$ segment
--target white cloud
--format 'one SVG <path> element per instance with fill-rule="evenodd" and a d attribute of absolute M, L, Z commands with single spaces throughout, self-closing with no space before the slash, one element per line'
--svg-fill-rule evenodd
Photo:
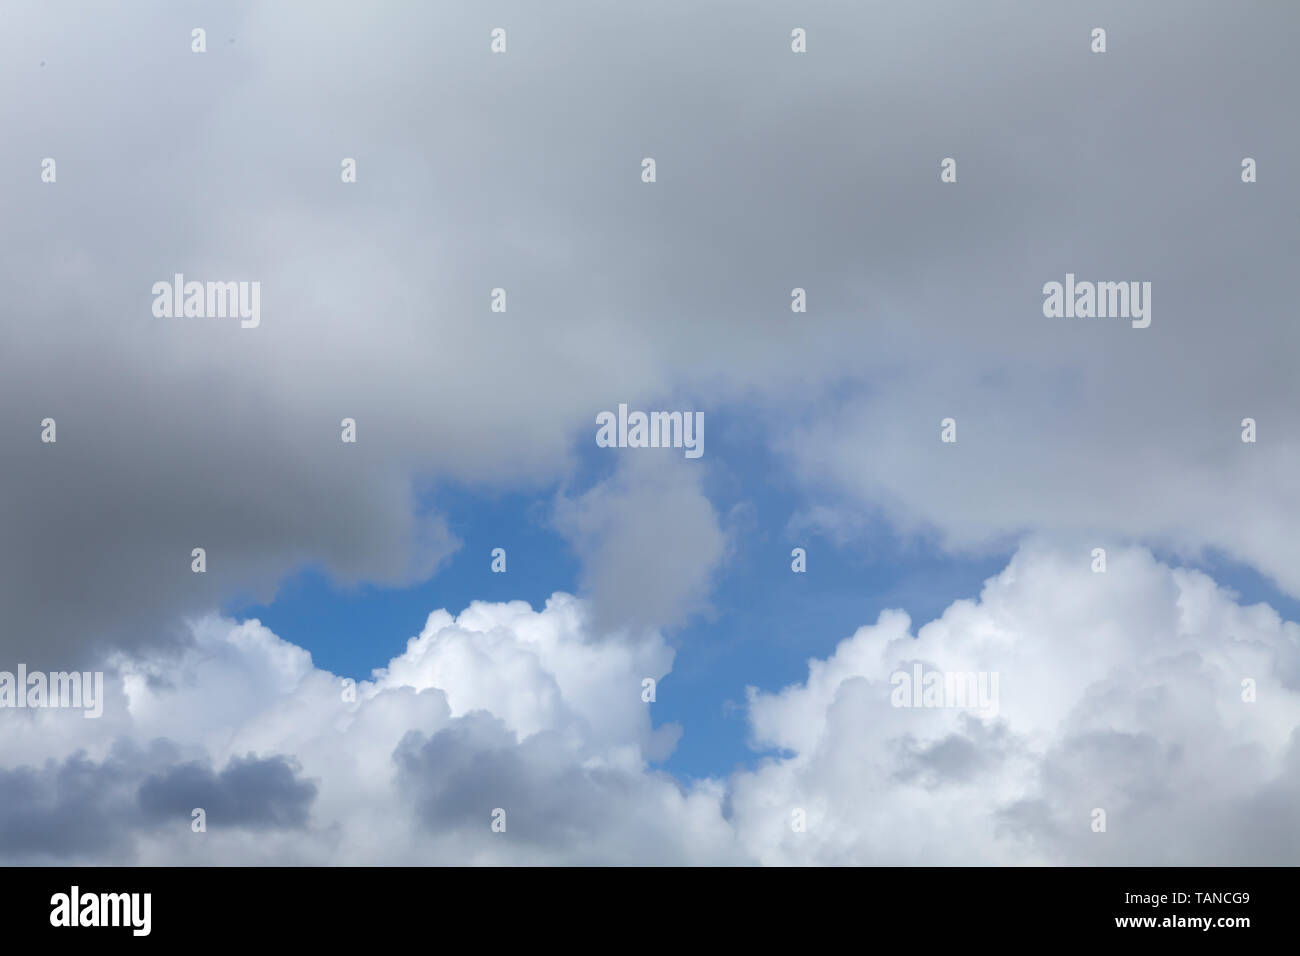
<path fill-rule="evenodd" d="M 274 810 L 262 812 L 255 795 L 240 806 L 247 819 L 307 817 L 305 826 L 229 828 L 210 816 L 208 834 L 191 834 L 188 816 L 140 819 L 113 841 L 86 843 L 88 858 L 147 862 L 492 863 L 1262 863 L 1294 861 L 1300 839 L 1289 796 L 1300 781 L 1300 629 L 1263 605 L 1245 607 L 1201 573 L 1167 567 L 1139 548 L 1113 550 L 1105 574 L 1092 573 L 1089 547 L 1033 540 L 971 601 L 958 601 L 914 635 L 903 612 L 886 612 L 811 665 L 806 680 L 776 692 L 750 691 L 749 716 L 755 745 L 772 752 L 754 769 L 684 787 L 651 765 L 672 748 L 676 727 L 653 729 L 640 680 L 667 674 L 674 655 L 658 635 L 596 640 L 586 603 L 558 594 L 539 612 L 522 603 L 475 604 L 456 617 L 438 610 L 400 656 L 358 687 L 356 703 L 342 701 L 340 681 L 256 622 L 200 621 L 180 662 L 123 662 L 128 696 L 111 698 L 104 719 L 71 725 L 37 714 L 5 746 L 2 767 L 18 774 L 41 751 L 52 762 L 23 786 L 70 815 L 93 790 L 66 781 L 103 778 L 99 793 L 129 819 L 133 782 L 183 763 L 211 764 L 202 780 L 252 759 Z M 927 670 L 999 674 L 997 717 L 956 709 L 893 707 L 890 674 L 919 662 Z M 507 810 L 507 834 L 491 833 L 491 811 Z M 1108 812 L 1106 834 L 1089 829 L 1096 806 Z M 1241 701 L 1242 678 L 1257 682 L 1257 702 Z M 807 813 L 806 833 L 790 827 L 796 807 Z M 13 844 L 5 858 L 25 858 Z"/>
<path fill-rule="evenodd" d="M 60 767 L 70 760 L 90 760 L 91 773 L 116 781 L 122 831 L 136 827 L 134 843 L 86 848 L 139 862 L 482 863 L 732 860 L 731 835 L 720 814 L 720 784 L 682 787 L 650 764 L 671 752 L 680 730 L 673 724 L 652 728 L 649 705 L 642 701 L 642 679 L 664 677 L 674 654 L 657 633 L 594 641 L 584 603 L 557 593 L 540 612 L 521 602 L 473 605 L 456 617 L 437 611 L 401 655 L 356 687 L 355 702 L 344 701 L 343 681 L 312 666 L 309 655 L 257 623 L 208 618 L 193 624 L 193 644 L 178 657 L 119 661 L 122 671 L 104 718 L 85 727 L 29 721 L 26 747 L 6 745 L 3 766 L 33 764 L 36 752 Z M 209 812 L 207 834 L 191 833 L 189 812 L 130 823 L 136 814 L 125 781 L 164 772 L 187 760 L 220 769 L 251 755 L 264 762 L 287 757 L 296 774 L 287 784 L 281 771 L 271 796 L 314 790 L 307 827 L 282 830 L 224 826 L 220 814 Z M 88 809 L 58 789 L 66 775 L 51 768 L 41 786 L 70 814 Z M 122 751 L 123 740 L 148 741 L 165 737 L 168 751 L 150 756 Z M 507 833 L 491 832 L 492 810 L 507 810 Z M 22 857 L 15 845 L 0 853 Z"/>
<path fill-rule="evenodd" d="M 1088 547 L 1056 548 L 1030 541 L 1002 573 L 988 582 L 978 602 L 959 601 L 913 636 L 906 615 L 890 611 L 840 644 L 830 659 L 810 661 L 808 680 L 775 693 L 751 691 L 750 717 L 757 742 L 789 752 L 733 779 L 735 822 L 742 845 L 766 863 L 1255 863 L 1294 860 L 1300 828 L 1271 794 L 1293 784 L 1300 769 L 1300 690 L 1295 671 L 1300 630 L 1265 606 L 1242 607 L 1203 574 L 1159 565 L 1141 548 L 1111 552 L 1108 573 L 1093 574 Z M 999 709 L 996 719 L 958 709 L 893 707 L 890 675 L 917 662 L 927 670 L 999 673 Z M 807 810 L 808 831 L 795 834 L 787 822 L 794 806 Z M 1107 833 L 1090 830 L 1092 808 L 1108 811 Z M 1258 702 L 1241 701 L 1243 677 L 1257 681 Z"/>

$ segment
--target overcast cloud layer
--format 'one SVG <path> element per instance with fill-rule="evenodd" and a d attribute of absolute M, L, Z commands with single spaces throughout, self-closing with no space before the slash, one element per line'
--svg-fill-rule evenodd
<path fill-rule="evenodd" d="M 8 452 L 0 488 L 6 542 L 0 580 L 14 640 L 32 658 L 111 641 L 122 647 L 176 637 L 164 625 L 239 588 L 265 598 L 289 570 L 315 560 L 345 580 L 419 581 L 457 546 L 436 512 L 419 512 L 412 481 L 450 479 L 538 488 L 565 476 L 575 444 L 590 446 L 595 413 L 618 405 L 706 408 L 719 429 L 743 398 L 768 421 L 763 436 L 817 494 L 966 548 L 1035 527 L 1082 526 L 1225 550 L 1299 593 L 1295 497 L 1280 478 L 1299 464 L 1289 356 L 1296 352 L 1289 264 L 1297 254 L 1297 188 L 1284 163 L 1300 146 L 1295 124 L 1279 121 L 1268 91 L 1295 86 L 1288 4 L 998 5 L 766 5 L 500 5 L 487 12 L 446 4 L 144 4 L 127 16 L 104 7 L 14 2 L 3 34 L 6 215 L 1 261 L 7 298 L 0 399 Z M 150 286 L 175 274 L 261 281 L 263 324 L 153 318 Z M 1043 318 L 1041 286 L 1066 274 L 1153 282 L 1153 324 Z M 1109 25 L 1111 52 L 1096 57 L 1084 42 L 1093 20 Z M 197 584 L 187 554 L 201 539 L 213 560 Z M 810 32 L 809 54 L 789 54 L 791 17 Z M 58 185 L 42 184 L 34 169 L 45 155 L 60 162 Z M 508 24 L 510 53 L 492 56 L 487 31 Z M 940 189 L 938 159 L 958 158 L 959 183 Z M 959 417 L 958 445 L 934 441 L 944 416 Z M 190 54 L 189 29 L 207 24 L 210 52 Z M 43 416 L 59 421 L 57 448 L 36 441 Z M 337 423 L 357 419 L 359 444 L 341 447 Z M 338 183 L 343 156 L 358 159 L 355 189 Z M 1239 160 L 1257 158 L 1260 182 L 1240 183 Z M 1259 444 L 1238 441 L 1244 416 L 1259 421 Z M 789 312 L 794 286 L 808 289 L 808 315 Z M 507 288 L 509 312 L 489 312 L 491 288 Z M 659 162 L 652 189 L 638 178 L 644 155 Z"/>

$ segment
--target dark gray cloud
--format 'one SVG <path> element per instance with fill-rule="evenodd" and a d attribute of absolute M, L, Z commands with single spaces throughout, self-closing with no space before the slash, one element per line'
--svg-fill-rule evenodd
<path fill-rule="evenodd" d="M 441 837 L 458 832 L 481 851 L 509 844 L 491 844 L 486 841 L 504 840 L 553 853 L 578 864 L 636 863 L 640 865 L 679 862 L 681 850 L 664 832 L 672 824 L 653 808 L 666 798 L 640 774 L 609 766 L 584 766 L 574 761 L 559 731 L 546 730 L 519 741 L 500 719 L 480 710 L 452 721 L 448 727 L 428 736 L 412 731 L 402 740 L 393 755 L 398 771 L 398 785 L 425 830 Z M 506 831 L 496 834 L 491 828 L 494 810 L 505 810 Z M 652 773 L 659 783 L 670 778 Z"/>
<path fill-rule="evenodd" d="M 300 828 L 306 825 L 310 806 L 317 793 L 316 784 L 297 778 L 297 769 L 290 760 L 282 756 L 260 759 L 251 755 L 234 759 L 219 773 L 200 763 L 192 762 L 150 776 L 139 788 L 139 803 L 145 819 L 156 822 L 190 818 L 194 808 L 203 808 L 209 827 Z"/>
<path fill-rule="evenodd" d="M 41 767 L 24 766 L 0 771 L 0 858 L 11 861 L 65 860 L 75 858 L 112 858 L 131 853 L 132 786 L 136 779 L 127 767 L 116 761 L 97 763 L 78 753 L 61 762 L 50 761 Z"/>
<path fill-rule="evenodd" d="M 248 828 L 260 831 L 302 829 L 317 791 L 314 783 L 299 778 L 293 762 L 284 756 L 234 758 L 219 772 L 200 760 L 178 763 L 179 749 L 163 739 L 144 747 L 124 739 L 100 762 L 81 752 L 37 766 L 0 767 L 0 859 L 14 864 L 87 861 L 129 863 L 137 861 L 137 838 L 172 826 L 189 835 L 194 807 L 205 809 L 208 829 Z"/>

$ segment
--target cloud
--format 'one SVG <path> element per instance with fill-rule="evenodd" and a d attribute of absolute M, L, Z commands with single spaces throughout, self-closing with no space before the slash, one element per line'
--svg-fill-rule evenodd
<path fill-rule="evenodd" d="M 211 826 L 280 827 L 301 827 L 306 823 L 309 807 L 316 794 L 315 784 L 295 778 L 294 767 L 283 757 L 260 759 L 251 754 L 243 758 L 234 758 L 219 774 L 195 761 L 150 776 L 139 789 L 139 801 L 145 816 L 157 820 L 179 818 L 190 819 L 194 808 L 203 808 Z"/>
<path fill-rule="evenodd" d="M 810 661 L 807 681 L 772 693 L 750 690 L 750 722 L 756 745 L 778 751 L 753 772 L 733 775 L 731 801 L 740 843 L 765 863 L 1258 865 L 1294 860 L 1300 828 L 1276 796 L 1294 784 L 1300 735 L 1300 689 L 1293 674 L 1300 629 L 1265 605 L 1244 607 L 1202 573 L 1169 567 L 1137 548 L 1111 552 L 1107 573 L 1092 573 L 1088 547 L 1026 542 L 1003 573 L 988 581 L 978 601 L 959 601 L 913 634 L 906 614 L 890 611 L 842 642 L 828 659 Z M 894 707 L 892 675 L 918 666 L 944 674 L 998 674 L 997 716 L 970 708 Z M 789 822 L 795 807 L 807 813 L 807 832 L 793 832 Z M 1243 701 L 1244 679 L 1256 681 L 1258 700 Z M 1091 829 L 1095 809 L 1106 811 L 1106 832 Z"/>
<path fill-rule="evenodd" d="M 200 760 L 177 764 L 178 750 L 171 742 L 159 739 L 144 746 L 122 737 L 100 761 L 79 750 L 62 760 L 48 759 L 42 766 L 22 765 L 0 770 L 0 789 L 7 796 L 0 811 L 0 858 L 12 863 L 39 864 L 56 862 L 98 865 L 108 861 L 138 863 L 140 844 L 165 832 L 191 834 L 192 809 L 203 807 L 210 827 L 260 830 L 302 828 L 316 788 L 309 782 L 297 779 L 291 762 L 282 757 L 233 759 L 219 774 Z"/>
<path fill-rule="evenodd" d="M 699 462 L 684 462 L 664 451 L 646 451 L 639 457 L 622 458 L 617 473 L 576 498 L 557 497 L 555 516 L 556 525 L 583 558 L 582 579 L 594 605 L 597 630 L 631 627 L 666 628 L 681 624 L 689 615 L 706 609 L 711 579 L 727 553 L 727 537 L 703 488 L 702 470 Z"/>
<path fill-rule="evenodd" d="M 78 813 L 81 823 L 50 843 L 52 851 L 105 862 L 216 864 L 659 862 L 740 860 L 720 811 L 722 787 L 713 781 L 684 785 L 651 765 L 669 755 L 681 731 L 675 724 L 653 726 L 641 681 L 666 676 L 674 654 L 656 632 L 594 640 L 587 607 L 572 597 L 556 594 L 540 612 L 521 602 L 472 605 L 456 617 L 438 610 L 400 656 L 355 687 L 311 665 L 310 656 L 255 622 L 208 618 L 193 623 L 190 642 L 182 653 L 118 659 L 103 717 L 89 731 L 62 720 L 26 719 L 0 760 L 18 798 L 0 818 L 0 858 L 20 859 Z M 206 809 L 208 832 L 191 832 L 190 810 Z M 507 833 L 492 832 L 492 812 L 499 807 L 507 812 Z M 52 754 L 43 770 L 28 763 L 36 752 Z"/>
<path fill-rule="evenodd" d="M 667 675 L 673 654 L 657 633 L 593 640 L 591 609 L 582 601 L 558 594 L 537 612 L 522 603 L 476 603 L 457 616 L 437 610 L 399 656 L 349 693 L 345 684 L 255 622 L 203 620 L 169 682 L 143 680 L 150 668 L 126 662 L 102 720 L 98 738 L 71 722 L 32 723 L 0 760 L 9 802 L 0 817 L 0 857 L 21 862 L 39 853 L 99 862 L 374 864 L 674 864 L 1270 864 L 1294 860 L 1300 834 L 1289 800 L 1300 777 L 1300 628 L 1265 605 L 1245 606 L 1203 574 L 1161 564 L 1142 548 L 1113 550 L 1105 574 L 1092 572 L 1090 550 L 1075 543 L 1034 538 L 971 600 L 960 600 L 916 632 L 902 611 L 888 611 L 809 665 L 807 679 L 780 690 L 749 690 L 748 718 L 758 763 L 724 778 L 682 782 L 661 768 L 681 728 L 652 725 L 653 706 L 641 700 L 641 679 Z M 895 706 L 895 673 L 997 673 L 997 708 Z M 188 826 L 191 806 L 208 808 L 209 832 L 195 835 Z M 37 740 L 51 756 L 40 766 L 27 759 Z M 506 832 L 490 828 L 496 810 L 505 810 Z M 1091 829 L 1098 808 L 1107 814 L 1104 834 Z M 1242 699 L 1245 679 L 1254 681 L 1255 701 Z M 806 817 L 805 831 L 792 827 L 797 809 Z"/>
<path fill-rule="evenodd" d="M 0 810 L 0 857 L 12 863 L 48 861 L 79 857 L 88 860 L 114 858 L 132 851 L 130 827 L 134 818 L 130 777 L 117 763 L 96 763 L 79 754 L 60 762 L 50 761 L 41 766 L 20 766 L 0 770 L 0 791 L 6 795 Z"/>
<path fill-rule="evenodd" d="M 6 608 L 5 652 L 37 669 L 114 669 L 105 716 L 5 714 L 5 782 L 22 796 L 0 828 L 19 857 L 43 841 L 58 852 L 165 862 L 679 859 L 697 861 L 1264 861 L 1295 854 L 1285 795 L 1295 782 L 1296 629 L 1123 542 L 1222 550 L 1300 594 L 1293 356 L 1294 193 L 1281 169 L 1300 137 L 1259 91 L 1295 86 L 1294 9 L 1201 10 L 1169 2 L 1003 12 L 961 2 L 874 10 L 804 4 L 809 54 L 789 54 L 790 12 L 777 4 L 710 10 L 682 0 L 610 11 L 504 6 L 512 52 L 493 58 L 479 13 L 400 3 L 200 4 L 183 15 L 159 0 L 133 16 L 11 2 L 0 51 L 14 79 L 0 91 L 8 229 L 0 233 L 1 327 L 0 605 Z M 258 624 L 204 615 L 240 595 L 267 601 L 287 574 L 312 564 L 340 581 L 423 582 L 459 546 L 429 489 L 446 482 L 553 494 L 602 409 L 668 397 L 710 410 L 710 436 L 757 425 L 805 496 L 792 528 L 827 525 L 848 536 L 889 523 L 954 551 L 997 547 L 1035 531 L 1109 546 L 1111 572 L 1092 577 L 1079 549 L 1030 544 L 976 602 L 959 602 L 913 637 L 907 617 L 889 612 L 811 667 L 805 684 L 751 697 L 753 739 L 776 753 L 754 771 L 684 787 L 655 769 L 681 730 L 653 725 L 638 695 L 642 678 L 667 674 L 672 656 L 654 629 L 703 610 L 726 544 L 696 462 L 623 456 L 612 478 L 557 505 L 556 523 L 578 551 L 590 604 L 476 605 L 457 617 L 441 614 L 347 706 L 335 678 Z M 316 799 L 271 801 L 285 827 L 102 832 L 149 778 L 214 787 L 246 756 L 296 762 Z M 921 661 L 1002 674 L 998 717 L 889 707 L 893 668 Z M 1042 317 L 1040 288 L 1065 275 L 1153 282 L 1152 327 Z M 151 284 L 174 275 L 262 282 L 262 327 L 151 316 Z M 188 32 L 197 16 L 240 42 L 191 55 Z M 510 836 L 492 835 L 482 806 L 502 790 L 515 807 Z M 1094 15 L 1108 21 L 1111 53 L 1086 52 Z M 277 765 L 264 765 L 271 794 L 296 792 Z M 1082 825 L 1095 807 L 1109 809 L 1105 836 Z M 958 183 L 938 183 L 939 159 L 958 159 Z M 1243 705 L 1238 681 L 1257 674 L 1259 701 Z M 58 159 L 58 183 L 39 182 L 38 159 Z M 1260 182 L 1241 184 L 1239 161 L 1258 158 Z M 658 183 L 639 183 L 642 156 L 658 159 Z M 358 158 L 358 183 L 337 181 L 342 158 Z M 808 290 L 809 313 L 788 311 L 793 286 Z M 959 442 L 939 443 L 938 420 L 952 415 Z M 357 419 L 358 444 L 338 441 L 343 416 Z M 808 810 L 808 832 L 789 831 L 791 807 Z M 508 289 L 509 312 L 489 311 L 492 288 Z M 1259 421 L 1257 444 L 1238 440 L 1245 416 Z M 58 420 L 57 444 L 38 441 L 44 417 Z M 190 573 L 192 548 L 207 549 L 207 573 Z"/>
<path fill-rule="evenodd" d="M 1176 2 L 1110 8 L 1111 54 L 1087 54 L 1087 26 L 1069 6 L 1022 11 L 1014 20 L 966 3 L 871 12 L 813 3 L 801 11 L 810 53 L 788 53 L 789 14 L 778 5 L 748 6 L 745 19 L 680 1 L 569 18 L 525 4 L 501 8 L 513 39 L 508 55 L 492 56 L 480 15 L 393 3 L 199 7 L 184 19 L 158 1 L 127 22 L 106 10 L 79 13 L 75 28 L 49 4 L 15 3 L 0 51 L 16 72 L 0 103 L 11 153 L 1 164 L 16 228 L 0 239 L 8 314 L 0 338 L 10 368 L 0 385 L 6 467 L 0 477 L 0 600 L 10 611 L 9 649 L 35 666 L 81 666 L 107 649 L 182 643 L 184 619 L 242 593 L 265 601 L 289 572 L 317 564 L 342 581 L 424 581 L 457 547 L 436 505 L 415 492 L 444 480 L 549 492 L 569 473 L 574 442 L 590 441 L 594 411 L 673 395 L 756 419 L 824 507 L 878 510 L 959 550 L 1038 528 L 1096 525 L 1187 547 L 1217 546 L 1300 593 L 1288 476 L 1300 462 L 1287 362 L 1298 334 L 1286 315 L 1294 231 L 1275 157 L 1295 154 L 1300 143 L 1257 90 L 1293 85 L 1289 9 L 1182 14 Z M 1067 273 L 1154 282 L 1154 323 L 1146 330 L 1043 319 L 1040 287 Z M 152 318 L 150 286 L 173 275 L 262 282 L 262 327 Z M 575 534 L 599 604 L 621 610 L 627 597 L 600 579 L 605 536 Z M 188 32 L 197 17 L 240 41 L 192 55 Z M 1260 158 L 1260 183 L 1240 184 L 1236 166 L 1246 153 Z M 182 124 L 165 151 L 148 151 L 164 117 Z M 960 444 L 940 446 L 936 423 L 955 413 Z M 938 159 L 957 153 L 959 182 L 939 184 Z M 1260 421 L 1258 445 L 1236 441 L 1245 415 Z M 58 183 L 39 182 L 36 159 L 59 161 Z M 208 574 L 189 573 L 191 548 L 208 548 Z M 37 441 L 43 417 L 59 421 L 57 446 Z M 793 286 L 808 289 L 809 313 L 788 312 Z M 680 554 L 645 555 L 670 580 Z M 639 182 L 640 159 L 658 158 L 659 182 Z M 359 160 L 357 184 L 337 181 L 343 157 Z M 357 419 L 358 444 L 338 441 L 343 416 Z M 507 288 L 509 312 L 488 311 L 494 287 Z M 1210 48 L 1216 56 L 1192 68 L 1185 51 Z M 111 112 L 120 118 L 108 131 L 85 120 Z M 1112 150 L 1095 148 L 1103 117 Z"/>

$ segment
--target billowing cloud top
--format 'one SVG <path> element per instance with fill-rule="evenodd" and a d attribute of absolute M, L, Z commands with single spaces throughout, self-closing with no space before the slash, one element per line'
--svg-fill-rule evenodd
<path fill-rule="evenodd" d="M 1289 803 L 1300 776 L 1300 629 L 1263 605 L 1243 606 L 1203 575 L 1163 566 L 1140 548 L 1117 553 L 1107 575 L 1094 574 L 1076 551 L 1030 543 L 975 601 L 960 601 L 914 633 L 902 612 L 886 612 L 810 665 L 806 680 L 776 693 L 751 692 L 747 712 L 755 745 L 769 754 L 755 769 L 685 785 L 651 766 L 673 748 L 679 727 L 652 728 L 642 681 L 666 678 L 673 656 L 660 637 L 594 641 L 584 603 L 558 594 L 538 613 L 521 604 L 475 604 L 456 617 L 438 610 L 401 656 L 356 687 L 312 666 L 309 656 L 256 623 L 210 618 L 193 624 L 194 644 L 161 682 L 146 663 L 127 664 L 117 676 L 103 717 L 88 733 L 74 714 L 32 710 L 8 752 L 27 761 L 3 772 L 9 794 L 0 827 L 0 857 L 14 862 L 107 860 L 152 863 L 670 863 L 891 864 L 1046 863 L 1285 863 L 1300 849 L 1300 830 Z M 994 674 L 995 708 L 898 705 L 898 674 Z M 206 811 L 206 832 L 191 829 L 196 807 Z M 1090 826 L 1098 809 L 1107 814 L 1104 834 Z"/>

